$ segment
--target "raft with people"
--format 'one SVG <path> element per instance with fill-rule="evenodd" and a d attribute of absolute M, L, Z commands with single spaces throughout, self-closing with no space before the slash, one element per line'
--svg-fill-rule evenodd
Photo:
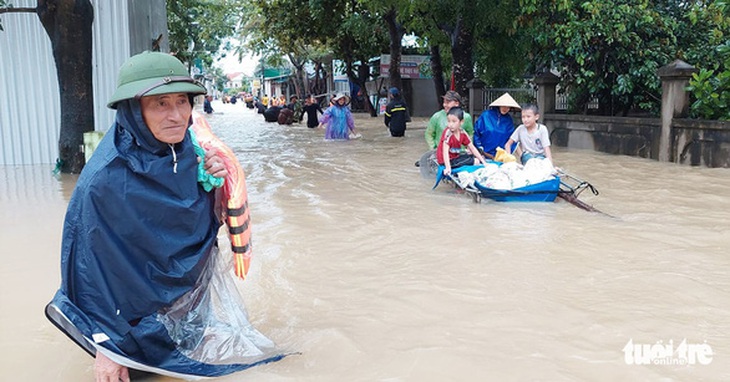
<path fill-rule="evenodd" d="M 598 195 L 599 191 L 594 186 L 588 182 L 554 167 L 550 161 L 543 159 L 532 159 L 524 165 L 517 163 L 512 156 L 500 148 L 493 160 L 487 160 L 487 165 L 472 165 L 453 168 L 450 175 L 444 174 L 444 166 L 437 164 L 435 150 L 431 150 L 423 154 L 418 163 L 422 176 L 436 179 L 432 189 L 436 189 L 442 182 L 450 185 L 460 190 L 471 197 L 476 202 L 480 202 L 484 198 L 498 202 L 553 202 L 559 197 L 582 209 L 592 212 L 601 212 L 578 198 L 584 190 L 590 190 L 593 195 Z"/>
<path fill-rule="evenodd" d="M 529 103 L 520 105 L 507 93 L 497 98 L 480 116 L 472 129 L 471 118 L 462 108 L 460 95 L 454 91 L 449 91 L 443 97 L 443 109 L 435 113 L 430 120 L 424 135 L 427 143 L 432 149 L 424 154 L 416 164 L 424 177 L 436 177 L 433 189 L 445 180 L 473 198 L 476 203 L 485 198 L 501 202 L 553 202 L 558 196 L 587 211 L 601 212 L 579 200 L 577 195 L 589 188 L 596 196 L 599 192 L 589 183 L 566 173 L 553 165 L 548 128 L 538 122 L 540 117 L 539 106 Z M 511 112 L 520 111 L 522 124 L 515 128 Z M 517 157 L 512 152 L 519 153 L 519 162 Z"/>

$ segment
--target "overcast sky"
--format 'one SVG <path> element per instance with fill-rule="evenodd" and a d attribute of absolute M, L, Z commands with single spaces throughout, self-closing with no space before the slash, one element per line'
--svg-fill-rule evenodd
<path fill-rule="evenodd" d="M 224 59 L 215 61 L 215 66 L 222 68 L 225 74 L 237 72 L 242 72 L 248 76 L 252 75 L 258 62 L 258 57 L 253 57 L 249 55 L 243 57 L 242 61 L 239 63 L 237 54 L 233 53 L 229 53 Z"/>

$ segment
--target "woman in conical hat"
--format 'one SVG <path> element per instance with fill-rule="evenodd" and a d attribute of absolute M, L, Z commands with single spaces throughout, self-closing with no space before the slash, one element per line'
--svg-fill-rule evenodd
<path fill-rule="evenodd" d="M 521 110 L 520 105 L 507 93 L 505 93 L 490 104 L 488 109 L 484 111 L 476 122 L 474 128 L 474 145 L 484 153 L 485 157 L 492 159 L 496 153 L 496 149 L 503 146 L 508 140 L 515 128 L 510 111 L 517 111 Z"/>
<path fill-rule="evenodd" d="M 342 93 L 338 93 L 332 100 L 332 105 L 325 110 L 320 120 L 320 125 L 326 125 L 325 139 L 330 140 L 346 140 L 350 139 L 350 134 L 357 137 L 354 127 L 354 120 L 352 114 L 347 106 L 350 100 L 348 96 Z"/>

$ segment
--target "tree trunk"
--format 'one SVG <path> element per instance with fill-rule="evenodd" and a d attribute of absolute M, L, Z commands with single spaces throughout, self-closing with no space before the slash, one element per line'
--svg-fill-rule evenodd
<path fill-rule="evenodd" d="M 323 94 L 326 90 L 326 74 L 323 63 L 320 61 L 315 61 L 315 79 L 312 85 L 310 92 L 311 94 L 316 95 Z"/>
<path fill-rule="evenodd" d="M 404 33 L 404 29 L 402 25 L 397 22 L 396 18 L 397 14 L 395 8 L 391 7 L 389 11 L 383 16 L 383 18 L 388 27 L 390 39 L 390 57 L 389 78 L 391 87 L 395 87 L 401 90 L 403 89 L 400 71 L 402 44 L 402 40 Z"/>
<path fill-rule="evenodd" d="M 295 91 L 296 94 L 298 98 L 302 98 L 303 97 L 304 89 L 302 78 L 303 74 L 302 75 L 303 71 L 302 68 L 298 66 L 295 66 L 295 74 L 292 81 L 294 85 Z"/>
<path fill-rule="evenodd" d="M 295 69 L 295 74 L 292 81 L 294 85 L 296 94 L 298 98 L 303 98 L 306 87 L 304 66 L 307 60 L 301 60 L 291 54 L 288 54 L 288 57 Z"/>
<path fill-rule="evenodd" d="M 367 90 L 365 87 L 365 81 L 360 80 L 363 76 L 363 66 L 361 63 L 356 69 L 353 63 L 354 59 L 347 57 L 349 58 L 345 58 L 345 66 L 347 69 L 347 79 L 351 82 L 357 85 L 362 91 L 365 98 L 365 103 L 364 107 L 365 111 L 369 113 L 373 116 L 374 109 L 367 96 Z M 357 94 L 350 94 L 350 102 L 354 103 Z M 365 68 L 369 72 L 369 68 Z M 367 78 L 367 74 L 365 77 Z"/>
<path fill-rule="evenodd" d="M 571 93 L 572 98 L 573 102 L 573 107 L 575 108 L 574 113 L 579 113 L 585 115 L 587 114 L 588 106 L 587 106 L 591 97 L 586 90 L 582 90 L 580 91 L 575 91 Z"/>
<path fill-rule="evenodd" d="M 92 73 L 92 36 L 93 8 L 89 0 L 39 0 L 37 11 L 38 16 L 51 41 L 53 57 L 55 61 L 60 93 L 61 123 L 59 141 L 59 158 L 61 162 L 61 173 L 80 173 L 85 163 L 83 148 L 83 132 L 94 131 L 94 115 Z"/>
<path fill-rule="evenodd" d="M 370 102 L 366 86 L 367 80 L 370 74 L 369 67 L 366 63 L 367 59 L 360 59 L 361 64 L 356 69 L 354 66 L 354 60 L 350 55 L 346 55 L 345 59 L 348 79 L 360 87 L 364 98 L 364 110 L 374 117 L 378 115 L 377 114 L 371 102 Z M 350 94 L 352 100 L 358 95 L 356 94 Z"/>
<path fill-rule="evenodd" d="M 334 68 L 332 60 L 332 57 L 327 57 L 325 62 L 323 66 L 324 76 L 323 78 L 324 82 L 324 89 L 325 89 L 324 93 L 331 94 L 334 90 Z"/>
<path fill-rule="evenodd" d="M 303 97 L 306 97 L 307 90 L 309 87 L 309 80 L 307 72 L 303 69 L 301 74 L 302 86 L 302 93 L 300 94 L 300 98 L 303 99 Z"/>
<path fill-rule="evenodd" d="M 370 100 L 369 94 L 367 89 L 366 84 L 370 76 L 370 69 L 366 59 L 361 58 L 360 62 L 362 62 L 358 68 L 358 81 L 357 83 L 361 90 L 365 105 L 365 109 L 372 117 L 376 117 L 377 113 L 375 109 Z"/>
<path fill-rule="evenodd" d="M 465 104 L 468 104 L 468 92 L 467 82 L 474 78 L 473 49 L 473 34 L 471 28 L 463 22 L 460 18 L 455 29 L 451 47 L 453 62 L 452 70 L 454 78 L 455 89 L 462 97 Z"/>
<path fill-rule="evenodd" d="M 431 68 L 433 75 L 433 79 L 437 98 L 436 103 L 437 105 L 441 105 L 441 98 L 446 92 L 444 84 L 443 67 L 440 51 L 439 45 L 430 45 L 431 64 Z"/>
<path fill-rule="evenodd" d="M 316 91 L 317 86 L 318 88 L 319 78 L 319 68 L 320 64 L 316 61 L 312 61 L 312 63 L 314 67 L 314 76 L 311 81 L 310 80 L 307 84 L 305 98 L 307 94 L 317 94 Z"/>

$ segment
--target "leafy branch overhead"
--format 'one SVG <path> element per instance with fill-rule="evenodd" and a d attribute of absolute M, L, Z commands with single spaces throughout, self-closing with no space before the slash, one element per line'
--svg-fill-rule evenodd
<path fill-rule="evenodd" d="M 534 38 L 536 43 L 532 51 L 531 71 L 555 68 L 560 72 L 561 87 L 570 93 L 574 111 L 585 111 L 591 99 L 597 99 L 601 115 L 625 114 L 635 109 L 657 112 L 660 101 L 660 81 L 655 71 L 678 57 L 698 67 L 721 62 L 714 48 L 721 39 L 730 35 L 728 20 L 713 2 L 692 2 L 624 0 L 606 2 L 597 0 L 552 2 L 545 0 L 525 0 L 522 13 L 515 23 L 519 28 L 525 28 Z"/>
<path fill-rule="evenodd" d="M 166 1 L 170 47 L 171 52 L 184 62 L 191 63 L 196 59 L 200 59 L 207 67 L 211 66 L 217 53 L 222 45 L 225 39 L 236 34 L 239 23 L 243 16 L 241 2 L 228 0 L 213 1 L 207 0 L 175 0 L 177 1 Z"/>

